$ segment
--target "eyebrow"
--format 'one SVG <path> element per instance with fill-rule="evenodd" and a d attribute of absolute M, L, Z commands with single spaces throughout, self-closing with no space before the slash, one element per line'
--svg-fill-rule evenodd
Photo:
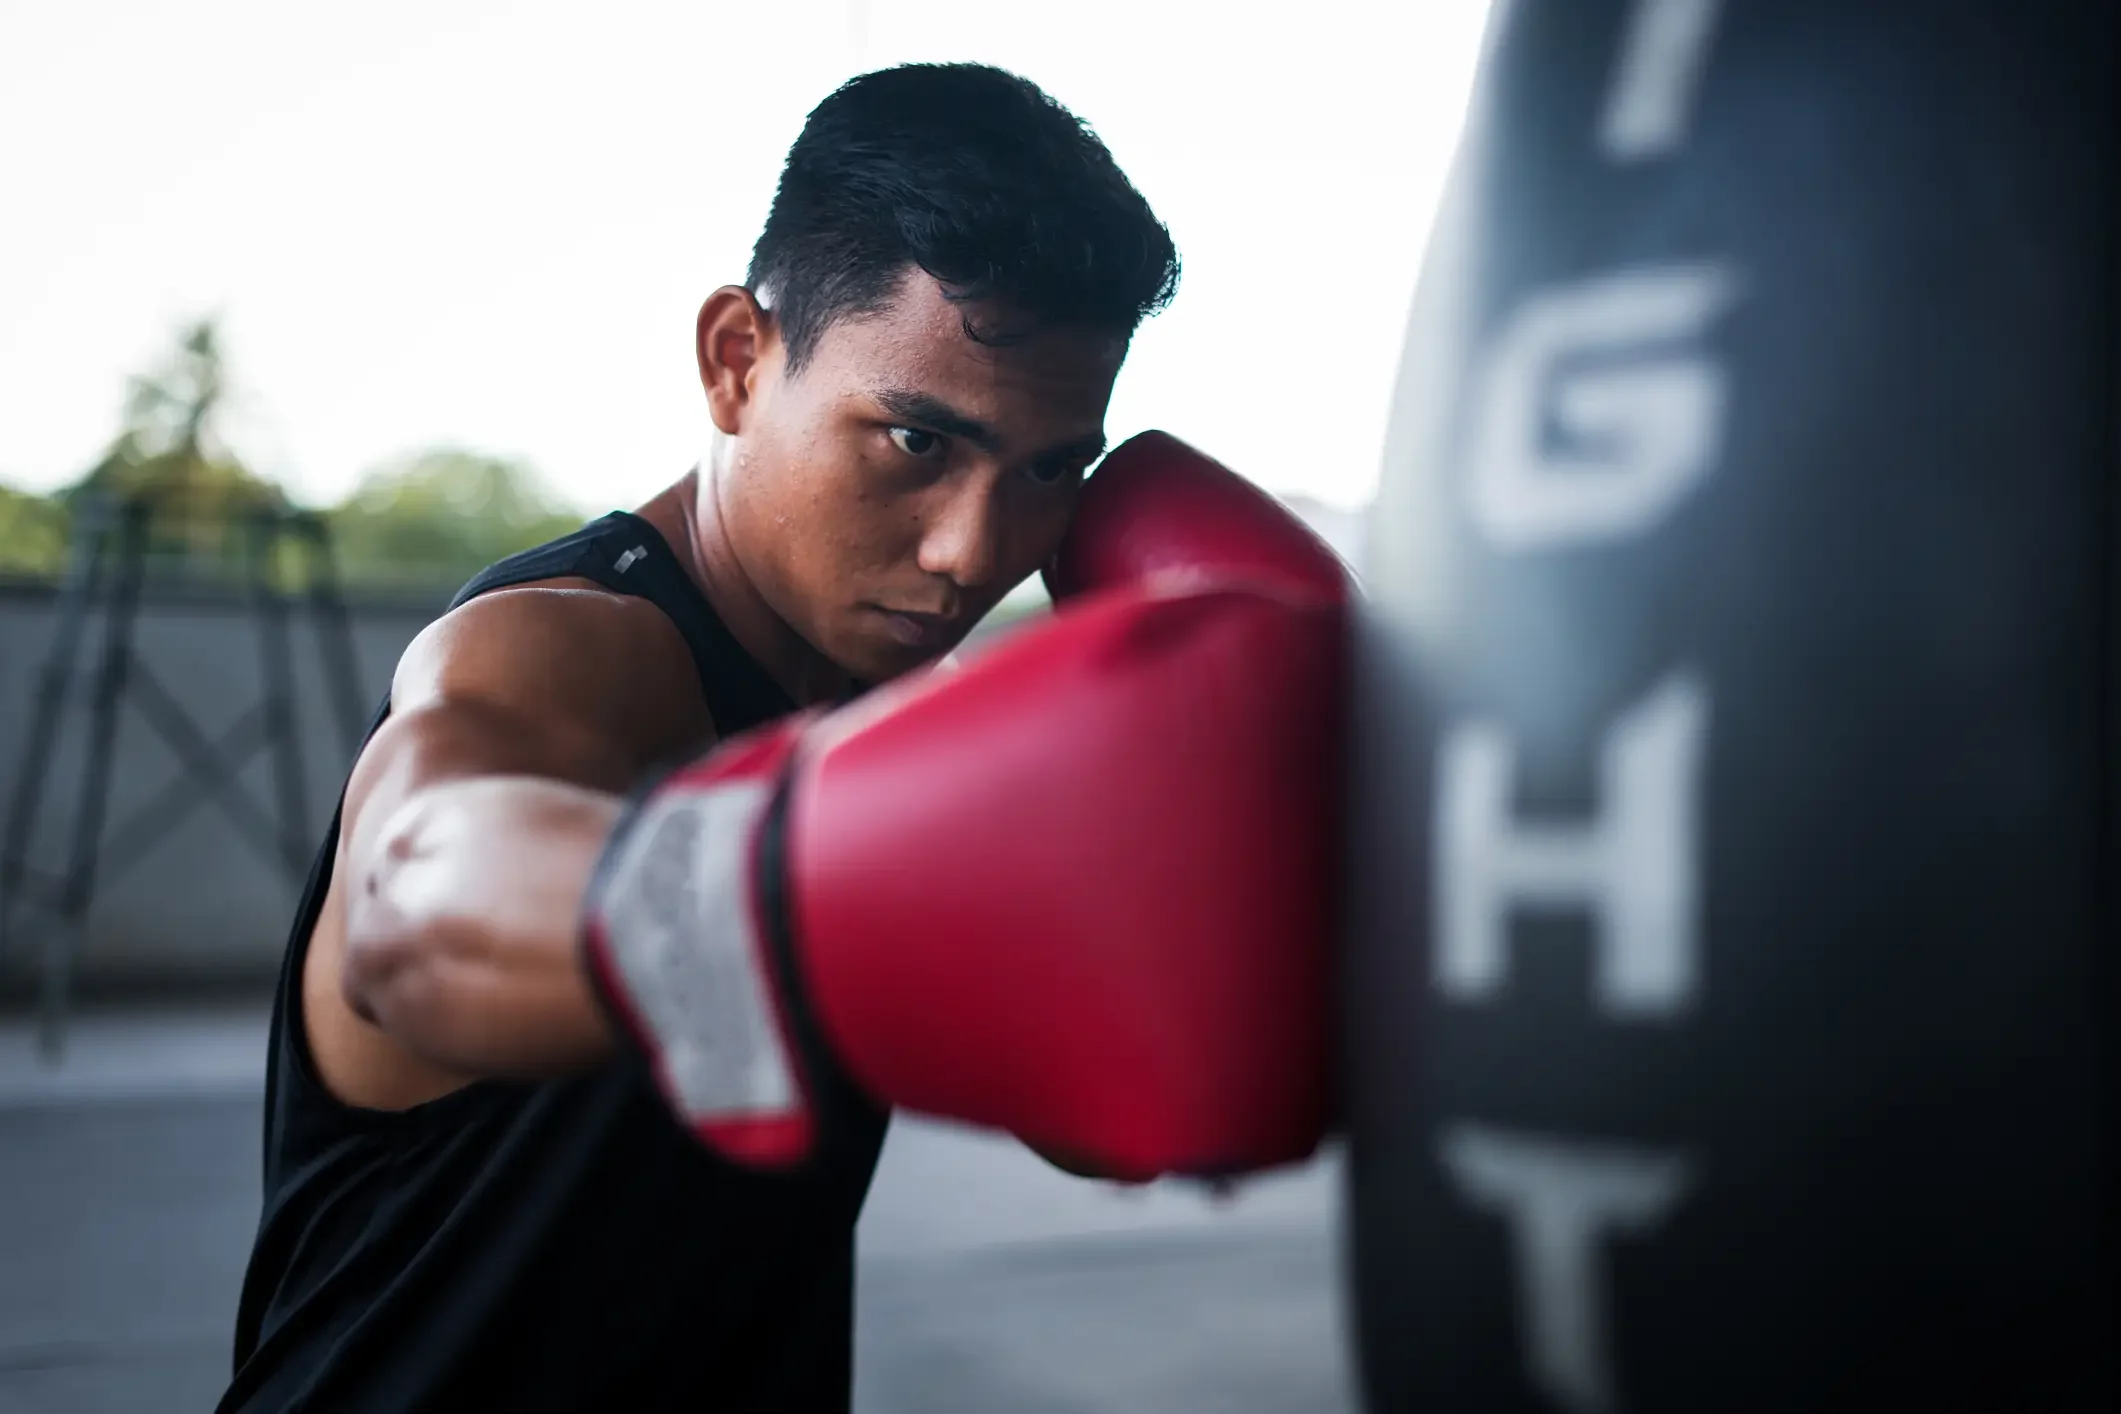
<path fill-rule="evenodd" d="M 880 406 L 892 416 L 943 434 L 960 438 L 989 455 L 999 455 L 1001 438 L 990 426 L 953 408 L 929 394 L 907 389 L 886 388 L 874 391 L 872 395 Z M 1093 458 L 1103 453 L 1106 437 L 1099 431 L 1045 451 L 1043 458 L 1081 454 Z"/>
<path fill-rule="evenodd" d="M 958 437 L 991 455 L 998 451 L 1000 440 L 991 427 L 954 409 L 928 394 L 903 389 L 885 388 L 874 393 L 877 402 L 891 415 L 947 435 Z"/>

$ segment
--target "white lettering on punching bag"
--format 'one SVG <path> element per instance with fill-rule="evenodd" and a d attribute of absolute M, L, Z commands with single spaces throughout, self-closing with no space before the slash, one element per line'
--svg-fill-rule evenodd
<path fill-rule="evenodd" d="M 1720 7 L 1720 0 L 1637 0 L 1631 10 L 1600 121 L 1599 146 L 1602 154 L 1617 163 L 1652 159 L 1674 152 L 1683 144 Z"/>
<path fill-rule="evenodd" d="M 1707 336 L 1742 293 L 1736 263 L 1710 258 L 1613 270 L 1520 296 L 1481 349 L 1464 386 L 1463 501 L 1473 531 L 1503 555 L 1612 549 L 1657 531 L 1714 470 L 1722 456 L 1730 381 Z M 1692 1007 L 1702 987 L 1700 842 L 1711 691 L 1700 669 L 1678 662 L 1613 723 L 1599 748 L 1595 812 L 1586 822 L 1527 817 L 1516 805 L 1517 750 L 1501 718 L 1477 715 L 1448 729 L 1437 746 L 1431 882 L 1433 983 L 1444 998 L 1463 1005 L 1494 1004 L 1510 983 L 1510 917 L 1525 907 L 1583 908 L 1595 923 L 1591 1000 L 1602 1015 L 1621 1022 L 1672 1019 Z M 1468 1202 L 1503 1216 L 1511 1231 L 1527 1382 L 1571 1414 L 1610 1414 L 1621 1405 L 1610 1348 L 1606 1246 L 1615 1235 L 1645 1234 L 1683 1200 L 1695 1176 L 1684 1152 L 1577 1141 L 1458 1122 L 1438 1134 L 1440 1163 Z M 1595 131 L 1597 156 L 1618 165 L 1671 157 L 1685 146 L 1722 6 L 1719 0 L 1632 0 Z"/>
<path fill-rule="evenodd" d="M 1600 750 L 1598 813 L 1586 824 L 1523 820 L 1512 808 L 1516 753 L 1502 726 L 1479 719 L 1453 727 L 1442 741 L 1433 827 L 1438 859 L 1433 892 L 1435 982 L 1445 996 L 1460 1002 L 1486 1001 L 1501 990 L 1508 977 L 1508 920 L 1513 909 L 1538 905 L 1582 907 L 1597 920 L 1593 996 L 1603 1012 L 1620 1017 L 1670 1016 L 1692 1002 L 1698 982 L 1696 818 L 1708 718 L 1707 692 L 1694 676 L 1677 672 L 1621 717 Z"/>
<path fill-rule="evenodd" d="M 1505 1217 L 1511 1228 L 1518 1277 L 1521 1337 L 1535 1382 L 1559 1404 L 1579 1414 L 1606 1414 L 1615 1407 L 1614 1381 L 1606 1356 L 1604 1292 L 1596 1250 L 1605 1236 L 1642 1230 L 1659 1220 L 1681 1197 L 1690 1176 L 1681 1157 L 1626 1147 L 1565 1142 L 1475 1125 L 1456 1125 L 1444 1131 L 1438 1143 L 1443 1165 L 1470 1200 Z"/>
<path fill-rule="evenodd" d="M 1698 347 L 1686 347 L 1736 300 L 1740 284 L 1734 267 L 1719 261 L 1621 272 L 1534 294 L 1520 303 L 1488 349 L 1473 382 L 1468 475 L 1469 508 L 1475 525 L 1501 549 L 1524 550 L 1638 535 L 1658 523 L 1712 467 L 1720 449 L 1727 381 L 1721 368 Z"/>

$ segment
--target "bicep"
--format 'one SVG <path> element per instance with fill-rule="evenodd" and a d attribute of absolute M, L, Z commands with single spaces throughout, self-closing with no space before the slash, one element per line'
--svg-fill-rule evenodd
<path fill-rule="evenodd" d="M 347 784 L 344 811 L 345 845 L 351 853 L 362 853 L 387 821 L 417 796 L 437 788 L 486 779 L 538 780 L 615 795 L 629 788 L 635 767 L 629 753 L 587 725 L 540 720 L 532 714 L 474 697 L 438 697 L 388 718 L 365 748 Z"/>
<path fill-rule="evenodd" d="M 488 777 L 531 777 L 614 794 L 629 790 L 644 767 L 668 754 L 696 723 L 686 696 L 688 659 L 673 668 L 664 624 L 606 596 L 562 591 L 512 590 L 474 601 L 434 624 L 408 649 L 393 679 L 391 714 L 371 739 L 347 784 L 344 819 L 347 845 L 357 851 L 415 794 L 442 784 Z"/>

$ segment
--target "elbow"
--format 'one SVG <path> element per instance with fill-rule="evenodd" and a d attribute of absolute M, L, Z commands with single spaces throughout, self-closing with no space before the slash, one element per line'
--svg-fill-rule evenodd
<path fill-rule="evenodd" d="M 388 1030 L 398 1029 L 390 1023 L 405 1014 L 408 995 L 419 992 L 418 976 L 424 971 L 420 939 L 404 930 L 357 926 L 350 919 L 340 969 L 341 994 L 349 1009 L 362 1020 Z"/>
<path fill-rule="evenodd" d="M 349 921 L 339 975 L 342 997 L 356 1016 L 386 1032 L 413 1053 L 437 1064 L 454 1064 L 462 1047 L 469 977 L 463 962 L 465 941 L 447 920 L 410 918 L 374 910 L 364 922 Z"/>
<path fill-rule="evenodd" d="M 419 876 L 433 861 L 423 859 L 421 811 L 401 810 L 353 867 L 349 878 L 340 977 L 342 996 L 351 1010 L 365 1021 L 395 1033 L 419 1030 L 419 1017 L 436 1009 L 451 931 Z"/>

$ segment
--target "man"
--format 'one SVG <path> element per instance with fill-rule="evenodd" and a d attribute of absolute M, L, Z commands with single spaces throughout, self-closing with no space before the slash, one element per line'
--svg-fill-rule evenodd
<path fill-rule="evenodd" d="M 1178 265 L 1169 236 L 1094 136 L 1027 82 L 985 67 L 913 67 L 857 78 L 816 109 L 792 150 L 745 286 L 717 289 L 698 315 L 697 365 L 721 443 L 715 461 L 646 504 L 483 574 L 404 655 L 297 918 L 275 1016 L 267 1102 L 265 1210 L 239 1312 L 235 1377 L 222 1409 L 844 1409 L 848 1392 L 852 1234 L 891 1103 L 992 1125 L 1115 1176 L 1247 1168 L 1305 1154 L 1323 1122 L 1322 929 L 1339 572 L 1269 501 L 1167 439 L 1147 439 L 1097 476 L 1103 507 L 1071 520 L 1133 328 L 1173 295 Z M 824 709 L 936 660 L 1015 584 L 1039 568 L 1081 609 L 970 667 Z"/>

